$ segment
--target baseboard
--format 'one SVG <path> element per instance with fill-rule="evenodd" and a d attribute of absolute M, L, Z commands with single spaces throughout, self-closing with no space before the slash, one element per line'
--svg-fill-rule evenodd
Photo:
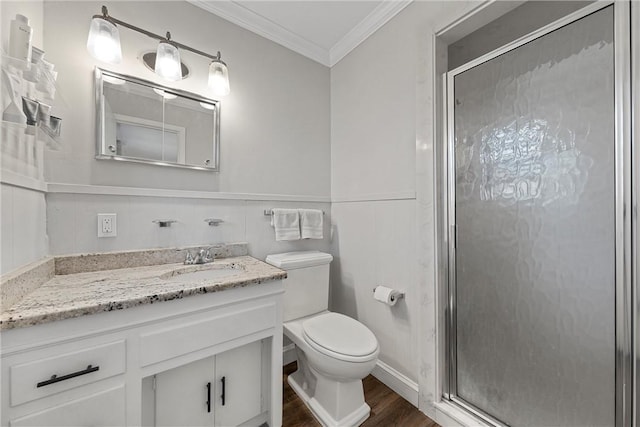
<path fill-rule="evenodd" d="M 297 358 L 295 350 L 295 345 L 296 344 L 292 343 L 283 347 L 283 366 L 287 365 L 297 360 Z"/>
<path fill-rule="evenodd" d="M 418 384 L 406 376 L 384 362 L 378 360 L 371 374 L 418 409 L 419 403 L 419 389 Z"/>

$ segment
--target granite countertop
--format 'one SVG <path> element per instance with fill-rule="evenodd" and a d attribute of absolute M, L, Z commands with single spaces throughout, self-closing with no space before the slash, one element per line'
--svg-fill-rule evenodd
<path fill-rule="evenodd" d="M 185 265 L 181 263 L 170 263 L 113 269 L 113 261 L 110 265 L 112 269 L 106 269 L 54 275 L 35 289 L 23 296 L 0 315 L 0 330 L 10 329 L 34 325 L 91 314 L 129 308 L 141 305 L 183 298 L 192 295 L 209 293 L 287 278 L 286 272 L 249 256 L 244 255 L 217 259 L 212 263 L 196 265 Z M 237 273 L 226 270 L 223 277 L 206 279 L 180 277 L 182 274 L 211 269 L 237 269 Z"/>

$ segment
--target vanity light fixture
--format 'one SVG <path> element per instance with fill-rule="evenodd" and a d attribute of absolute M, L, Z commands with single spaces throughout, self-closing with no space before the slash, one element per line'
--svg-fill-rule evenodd
<path fill-rule="evenodd" d="M 224 96 L 230 93 L 227 64 L 221 60 L 221 55 L 219 50 L 215 56 L 172 40 L 169 32 L 163 37 L 115 18 L 109 15 L 107 7 L 102 5 L 102 15 L 93 15 L 87 42 L 87 50 L 96 59 L 113 64 L 121 63 L 122 57 L 120 41 L 117 24 L 160 41 L 157 49 L 154 69 L 155 73 L 169 81 L 177 81 L 183 78 L 183 70 L 181 62 L 179 49 L 183 49 L 210 59 L 208 85 L 216 96 Z"/>

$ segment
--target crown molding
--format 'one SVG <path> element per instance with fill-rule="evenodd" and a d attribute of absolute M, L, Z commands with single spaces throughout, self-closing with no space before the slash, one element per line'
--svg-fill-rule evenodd
<path fill-rule="evenodd" d="M 412 0 L 389 0 L 383 2 L 377 7 L 331 48 L 329 54 L 329 62 L 331 67 L 335 65 L 349 53 L 401 11 L 414 1 Z"/>
<path fill-rule="evenodd" d="M 244 7 L 240 4 L 231 0 L 205 1 L 206 0 L 186 0 L 190 3 L 252 32 L 268 39 L 315 61 L 325 66 L 329 66 L 329 52 L 324 48 L 315 44 L 260 15 Z"/>
<path fill-rule="evenodd" d="M 252 32 L 268 39 L 328 67 L 333 66 L 367 38 L 412 2 L 414 0 L 385 0 L 369 14 L 329 50 L 322 47 L 290 31 L 268 19 L 244 7 L 238 2 L 231 0 L 218 0 L 214 1 L 200 0 L 186 0 L 190 3 Z"/>

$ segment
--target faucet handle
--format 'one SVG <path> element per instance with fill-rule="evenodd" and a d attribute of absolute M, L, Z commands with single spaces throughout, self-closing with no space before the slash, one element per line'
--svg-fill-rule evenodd
<path fill-rule="evenodd" d="M 190 251 L 187 250 L 186 253 L 186 255 L 184 263 L 186 265 L 195 263 L 194 262 L 194 258 Z"/>

